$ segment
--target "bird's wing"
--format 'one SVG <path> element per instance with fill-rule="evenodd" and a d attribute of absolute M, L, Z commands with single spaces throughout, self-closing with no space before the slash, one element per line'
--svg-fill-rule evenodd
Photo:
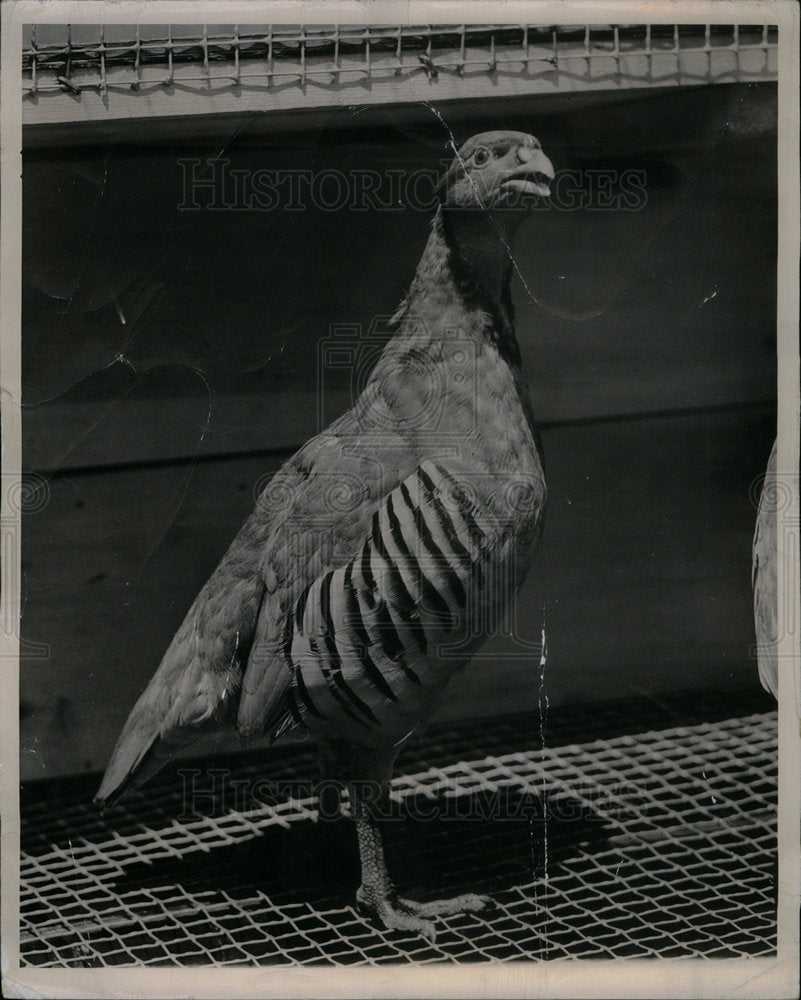
<path fill-rule="evenodd" d="M 390 431 L 382 435 L 379 448 L 347 433 L 351 425 L 343 420 L 309 442 L 291 459 L 288 479 L 271 483 L 260 500 L 274 526 L 269 543 L 263 550 L 260 571 L 265 587 L 239 696 L 238 725 L 241 736 L 248 740 L 265 732 L 274 736 L 286 727 L 289 708 L 287 697 L 291 676 L 282 646 L 286 624 L 301 593 L 320 575 L 347 562 L 362 538 L 377 504 L 415 464 L 407 441 Z"/>
<path fill-rule="evenodd" d="M 266 656 L 258 657 L 255 641 L 240 700 L 239 725 L 245 734 L 274 726 L 283 713 L 327 734 L 375 745 L 405 735 L 432 709 L 453 672 L 473 654 L 498 606 L 508 603 L 525 568 L 510 558 L 517 550 L 521 525 L 535 525 L 544 495 L 540 489 L 532 509 L 522 516 L 511 493 L 500 489 L 497 478 L 485 476 L 471 482 L 430 461 L 423 461 L 415 470 L 377 500 L 370 497 L 358 522 L 362 533 L 350 539 L 348 558 L 343 551 L 321 564 L 292 603 L 264 631 Z"/>
<path fill-rule="evenodd" d="M 277 622 L 282 610 L 331 557 L 335 560 L 360 528 L 359 522 L 365 491 L 384 489 L 370 462 L 347 454 L 340 438 L 322 434 L 303 447 L 273 478 L 218 566 L 196 598 L 152 678 L 132 710 L 114 750 L 96 798 L 99 802 L 115 798 L 130 784 L 142 784 L 170 760 L 178 749 L 194 741 L 203 731 L 235 716 L 246 665 L 251 678 L 257 676 L 265 705 L 273 706 L 279 722 L 284 678 L 274 653 Z"/>
<path fill-rule="evenodd" d="M 759 504 L 753 544 L 752 563 L 752 578 L 758 665 L 759 676 L 763 687 L 778 698 L 778 662 L 776 645 L 778 640 L 777 522 L 776 442 L 773 447 L 768 463 Z"/>

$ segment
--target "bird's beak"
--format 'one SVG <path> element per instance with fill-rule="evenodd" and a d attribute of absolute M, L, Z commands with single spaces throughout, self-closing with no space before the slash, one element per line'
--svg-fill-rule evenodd
<path fill-rule="evenodd" d="M 501 187 L 527 194 L 534 194 L 546 197 L 550 195 L 550 183 L 555 175 L 554 169 L 550 161 L 541 150 L 520 146 L 517 152 L 517 157 L 521 161 L 519 166 L 508 173 Z"/>

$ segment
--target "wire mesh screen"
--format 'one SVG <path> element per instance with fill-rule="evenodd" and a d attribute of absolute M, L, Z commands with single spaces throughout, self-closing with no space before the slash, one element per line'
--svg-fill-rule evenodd
<path fill-rule="evenodd" d="M 277 87 L 314 85 L 316 89 L 383 79 L 402 80 L 418 74 L 436 80 L 440 74 L 470 77 L 509 73 L 537 77 L 559 74 L 592 85 L 609 76 L 629 77 L 643 85 L 673 82 L 688 84 L 720 80 L 775 79 L 777 71 L 777 29 L 769 25 L 650 25 L 544 26 L 518 25 L 274 26 L 63 26 L 54 41 L 52 26 L 29 27 L 23 54 L 23 93 L 32 98 L 41 93 L 61 91 L 74 96 L 87 88 L 105 95 L 110 89 L 184 86 Z"/>
<path fill-rule="evenodd" d="M 628 705 L 614 711 L 580 707 L 552 726 L 543 744 L 539 717 L 522 716 L 431 730 L 405 752 L 392 785 L 393 813 L 385 824 L 391 870 L 402 894 L 422 898 L 471 890 L 492 893 L 497 905 L 484 912 L 439 919 L 437 942 L 380 929 L 354 907 L 359 859 L 349 821 L 320 821 L 314 794 L 315 754 L 302 746 L 213 763 L 185 764 L 100 817 L 89 804 L 94 787 L 86 778 L 32 786 L 23 791 L 21 950 L 23 963 L 40 965 L 355 964 L 497 961 L 529 959 L 703 956 L 714 958 L 768 955 L 775 951 L 776 714 L 769 712 L 663 729 L 648 728 L 648 708 Z"/>

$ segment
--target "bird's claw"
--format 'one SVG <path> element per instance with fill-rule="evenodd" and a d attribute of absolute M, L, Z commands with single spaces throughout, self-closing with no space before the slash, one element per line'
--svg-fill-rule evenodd
<path fill-rule="evenodd" d="M 453 915 L 464 912 L 477 912 L 496 905 L 491 897 L 470 893 L 446 899 L 421 902 L 395 896 L 389 898 L 383 897 L 374 902 L 368 899 L 364 887 L 359 887 L 356 895 L 358 908 L 363 912 L 376 917 L 386 929 L 416 932 L 433 944 L 436 939 L 436 928 L 430 917 Z"/>
<path fill-rule="evenodd" d="M 373 918 L 387 930 L 412 932 L 420 935 L 433 945 L 436 939 L 436 929 L 433 922 L 406 910 L 401 900 L 390 901 L 384 899 L 374 906 L 358 900 L 358 909 L 364 914 Z"/>
<path fill-rule="evenodd" d="M 407 906 L 413 908 L 413 912 L 421 916 L 444 916 L 458 914 L 464 912 L 477 912 L 495 905 L 495 901 L 489 896 L 468 893 L 459 896 L 425 902 L 418 902 L 404 899 L 398 901 Z"/>

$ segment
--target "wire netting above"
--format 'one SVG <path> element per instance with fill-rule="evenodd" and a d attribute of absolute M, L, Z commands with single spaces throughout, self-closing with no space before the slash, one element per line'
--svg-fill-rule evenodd
<path fill-rule="evenodd" d="M 30 96 L 43 92 L 95 89 L 105 94 L 109 88 L 220 82 L 233 86 L 330 85 L 420 74 L 432 80 L 442 74 L 546 73 L 557 72 L 586 78 L 587 85 L 604 74 L 634 75 L 644 84 L 666 82 L 671 75 L 682 74 L 687 82 L 746 77 L 776 78 L 777 29 L 769 25 L 592 25 L 464 24 L 460 25 L 174 25 L 138 26 L 95 25 L 30 26 L 26 32 L 23 53 L 23 91 Z"/>
<path fill-rule="evenodd" d="M 497 906 L 485 912 L 439 919 L 437 942 L 379 929 L 354 906 L 359 857 L 349 821 L 319 817 L 314 754 L 304 747 L 184 764 L 99 818 L 89 802 L 95 787 L 84 778 L 24 789 L 21 924 L 22 962 L 35 965 L 366 964 L 571 958 L 764 956 L 775 952 L 776 718 L 775 711 L 659 729 L 647 728 L 649 713 L 617 708 L 617 736 L 599 733 L 615 726 L 615 713 L 581 705 L 542 741 L 542 719 L 524 716 L 431 729 L 405 752 L 392 786 L 393 808 L 385 824 L 391 870 L 401 893 L 420 899 L 469 891 L 492 892 Z"/>

